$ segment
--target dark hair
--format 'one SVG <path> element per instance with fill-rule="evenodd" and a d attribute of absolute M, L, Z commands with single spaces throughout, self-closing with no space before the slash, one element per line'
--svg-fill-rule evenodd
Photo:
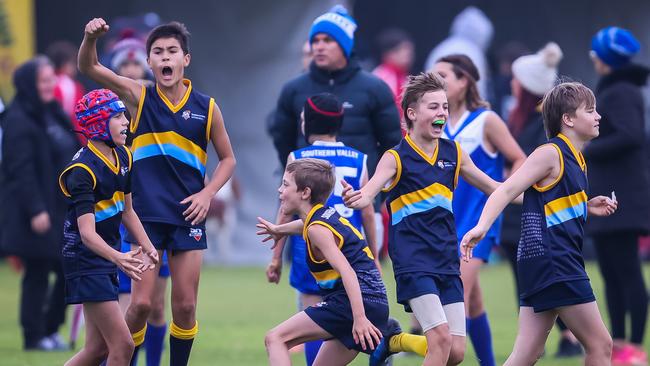
<path fill-rule="evenodd" d="M 166 24 L 160 25 L 152 30 L 147 38 L 146 45 L 147 57 L 150 54 L 152 45 L 156 40 L 163 38 L 173 38 L 179 41 L 183 54 L 189 54 L 190 52 L 189 42 L 190 34 L 184 24 L 174 21 L 173 21 Z"/>
<path fill-rule="evenodd" d="M 335 185 L 335 181 L 334 166 L 328 161 L 320 159 L 308 158 L 302 158 L 294 161 L 287 165 L 286 172 L 294 174 L 294 179 L 298 190 L 300 191 L 310 187 L 311 193 L 310 203 L 314 204 L 321 203 L 325 203 L 329 197 Z"/>
<path fill-rule="evenodd" d="M 593 108 L 596 102 L 594 94 L 589 88 L 578 82 L 562 82 L 546 93 L 543 99 L 542 106 L 542 112 L 545 130 L 548 138 L 556 137 L 561 131 L 562 121 L 564 114 L 575 115 L 576 110 L 583 105 L 588 109 Z"/>
<path fill-rule="evenodd" d="M 397 28 L 390 28 L 382 31 L 377 37 L 376 42 L 381 57 L 385 53 L 390 51 L 394 49 L 404 42 L 412 42 L 411 37 L 404 30 Z"/>
<path fill-rule="evenodd" d="M 508 125 L 511 132 L 514 137 L 518 137 L 525 127 L 531 115 L 535 113 L 542 100 L 542 97 L 536 95 L 521 87 L 521 96 L 513 110 L 511 112 L 508 119 Z"/>
<path fill-rule="evenodd" d="M 49 58 L 52 62 L 55 70 L 59 70 L 62 67 L 67 63 L 73 63 L 76 69 L 76 63 L 78 52 L 78 48 L 72 43 L 68 41 L 56 41 L 47 48 L 46 53 Z"/>
<path fill-rule="evenodd" d="M 418 76 L 410 75 L 406 83 L 403 88 L 401 105 L 403 113 L 403 116 L 409 129 L 413 126 L 413 121 L 410 120 L 407 114 L 407 109 L 420 100 L 425 93 L 439 91 L 446 91 L 446 83 L 440 76 L 432 72 L 425 73 L 420 73 Z"/>
<path fill-rule="evenodd" d="M 473 111 L 479 108 L 479 107 L 490 108 L 489 103 L 482 99 L 478 90 L 477 82 L 480 80 L 480 75 L 475 65 L 469 57 L 463 54 L 452 54 L 438 59 L 437 62 L 443 62 L 451 64 L 456 78 L 465 78 L 467 81 L 467 89 L 465 93 L 465 101 L 468 110 Z"/>
<path fill-rule="evenodd" d="M 328 93 L 320 93 L 307 98 L 304 104 L 304 132 L 307 143 L 311 134 L 324 134 L 332 136 L 336 136 L 339 132 L 342 126 L 344 110 L 339 100 L 334 94 Z"/>

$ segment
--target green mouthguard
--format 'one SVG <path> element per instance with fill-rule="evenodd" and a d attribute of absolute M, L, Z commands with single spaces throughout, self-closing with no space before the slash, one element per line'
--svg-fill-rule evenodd
<path fill-rule="evenodd" d="M 435 125 L 443 125 L 447 122 L 444 120 L 436 120 L 432 123 Z"/>

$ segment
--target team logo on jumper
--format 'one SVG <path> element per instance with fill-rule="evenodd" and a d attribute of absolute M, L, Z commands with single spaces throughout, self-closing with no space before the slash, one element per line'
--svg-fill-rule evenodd
<path fill-rule="evenodd" d="M 78 159 L 80 155 L 84 149 L 85 148 L 81 148 L 81 149 L 77 151 L 75 155 L 73 156 L 72 160 L 74 160 Z"/>
<path fill-rule="evenodd" d="M 322 307 L 327 306 L 327 302 L 326 301 L 320 302 L 312 306 L 315 307 L 319 308 Z"/>
<path fill-rule="evenodd" d="M 354 107 L 354 105 L 347 101 L 344 101 L 342 105 L 343 108 L 346 109 L 350 109 Z"/>
<path fill-rule="evenodd" d="M 128 167 L 121 167 L 120 171 L 122 176 L 124 176 L 128 173 L 129 169 Z"/>
<path fill-rule="evenodd" d="M 440 160 L 437 163 L 437 164 L 440 169 L 450 168 L 455 168 L 456 164 L 453 162 L 452 162 Z"/>
<path fill-rule="evenodd" d="M 195 119 L 203 121 L 206 119 L 206 116 L 201 114 L 193 113 L 192 114 L 191 110 L 184 110 L 182 114 L 182 118 L 186 120 L 190 119 Z"/>
<path fill-rule="evenodd" d="M 190 228 L 189 236 L 195 239 L 196 241 L 200 241 L 202 237 L 203 233 L 202 229 L 198 228 Z"/>

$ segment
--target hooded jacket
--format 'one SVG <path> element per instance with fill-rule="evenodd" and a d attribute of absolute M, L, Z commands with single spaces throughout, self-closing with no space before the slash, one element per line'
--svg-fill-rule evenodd
<path fill-rule="evenodd" d="M 57 181 L 58 174 L 71 158 L 79 147 L 67 117 L 57 102 L 45 104 L 40 99 L 36 86 L 39 67 L 46 62 L 41 58 L 35 58 L 20 66 L 14 73 L 14 81 L 16 95 L 2 119 L 2 163 L 0 167 L 0 223 L 3 228 L 0 243 L 6 253 L 31 258 L 58 258 L 60 254 L 60 246 L 62 235 L 62 227 L 67 206 L 63 196 L 59 192 Z M 31 218 L 42 212 L 47 212 L 50 217 L 51 229 L 43 234 L 38 234 L 31 230 Z"/>
<path fill-rule="evenodd" d="M 281 92 L 273 121 L 270 127 L 270 132 L 282 166 L 286 166 L 287 158 L 290 152 L 306 145 L 300 126 L 300 114 L 307 98 L 315 94 L 327 92 L 336 95 L 344 106 L 344 120 L 337 140 L 368 155 L 368 166 L 370 177 L 374 171 L 380 155 L 398 143 L 402 138 L 397 110 L 392 93 L 387 85 L 377 77 L 361 69 L 357 61 L 353 57 L 343 69 L 331 72 L 318 68 L 313 62 L 310 66 L 309 72 L 301 75 L 285 84 Z"/>
<path fill-rule="evenodd" d="M 478 8 L 471 6 L 466 8 L 454 18 L 450 30 L 449 37 L 436 46 L 430 53 L 425 63 L 425 70 L 431 70 L 434 68 L 436 61 L 442 57 L 454 54 L 465 54 L 471 59 L 479 71 L 480 79 L 477 83 L 482 97 L 487 98 L 487 81 L 489 78 L 489 69 L 487 59 L 485 54 L 491 42 L 494 31 L 493 25 L 489 18 Z"/>
<path fill-rule="evenodd" d="M 587 221 L 587 232 L 591 234 L 608 233 L 619 231 L 632 231 L 640 234 L 648 232 L 650 225 L 650 188 L 646 159 L 647 155 L 645 134 L 644 103 L 640 88 L 646 84 L 650 70 L 643 66 L 632 64 L 615 70 L 600 79 L 596 89 L 596 107 L 601 117 L 599 125 L 600 135 L 587 146 L 584 152 L 587 163 L 591 197 L 599 195 L 611 196 L 611 192 L 615 191 L 619 205 L 616 213 L 609 217 L 590 217 Z"/>

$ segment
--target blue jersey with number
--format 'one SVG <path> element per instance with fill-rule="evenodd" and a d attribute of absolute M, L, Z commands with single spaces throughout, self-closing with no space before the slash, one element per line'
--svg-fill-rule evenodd
<path fill-rule="evenodd" d="M 479 108 L 471 112 L 466 111 L 455 126 L 445 125 L 443 137 L 458 142 L 463 150 L 467 153 L 478 168 L 496 181 L 502 181 L 503 177 L 504 161 L 502 156 L 499 152 L 492 153 L 487 150 L 484 143 L 484 132 L 487 116 L 492 112 L 483 108 Z M 455 217 L 457 236 L 459 244 L 464 235 L 477 224 L 488 196 L 459 177 L 457 186 L 454 192 L 453 208 Z M 498 243 L 501 227 L 501 215 L 488 231 L 486 237 Z"/>
<path fill-rule="evenodd" d="M 295 160 L 305 158 L 315 158 L 329 161 L 335 168 L 336 180 L 334 190 L 326 202 L 326 206 L 334 207 L 339 215 L 345 218 L 358 230 L 362 232 L 362 224 L 361 211 L 348 208 L 343 204 L 342 193 L 343 187 L 339 180 L 344 179 L 356 190 L 360 189 L 363 176 L 367 174 L 366 169 L 367 156 L 356 149 L 346 146 L 341 142 L 330 142 L 316 141 L 310 146 L 291 152 L 290 160 Z M 308 272 L 306 260 L 306 244 L 302 236 L 291 236 L 292 248 L 292 265 L 290 275 L 290 284 L 295 288 L 304 293 L 318 293 L 319 289 L 313 278 Z"/>
<path fill-rule="evenodd" d="M 526 297 L 534 294 L 554 283 L 567 281 L 588 279 L 582 255 L 584 227 L 587 217 L 588 183 L 586 172 L 586 164 L 583 156 L 563 134 L 549 140 L 549 144 L 557 149 L 560 161 L 560 173 L 557 179 L 545 187 L 533 186 L 525 190 L 521 221 L 521 235 L 518 247 L 517 256 L 520 297 Z"/>

